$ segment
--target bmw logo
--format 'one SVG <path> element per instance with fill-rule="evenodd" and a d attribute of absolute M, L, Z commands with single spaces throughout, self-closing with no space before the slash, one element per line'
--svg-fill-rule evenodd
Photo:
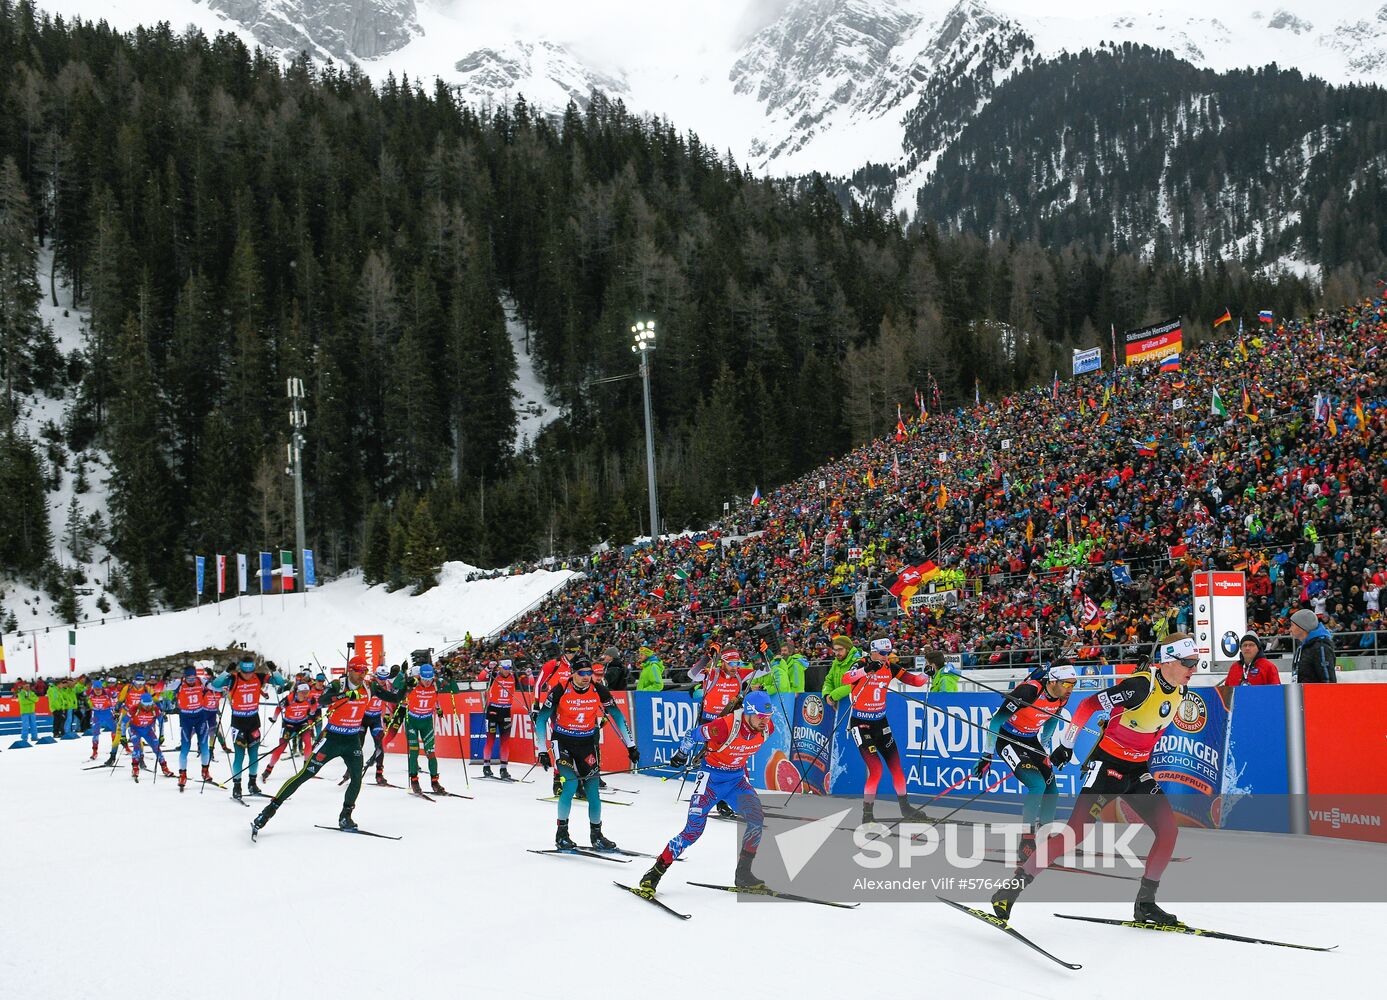
<path fill-rule="evenodd" d="M 1171 702 L 1167 701 L 1160 705 L 1159 713 L 1162 718 L 1169 716 L 1172 710 Z"/>
<path fill-rule="evenodd" d="M 1222 636 L 1220 642 L 1220 647 L 1224 655 L 1229 658 L 1233 658 L 1237 655 L 1239 648 L 1238 634 L 1233 631 L 1226 631 Z"/>

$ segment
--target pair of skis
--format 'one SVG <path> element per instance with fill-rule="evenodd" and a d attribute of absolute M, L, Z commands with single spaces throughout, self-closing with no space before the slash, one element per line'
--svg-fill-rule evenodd
<path fill-rule="evenodd" d="M 1320 952 L 1334 951 L 1338 945 L 1325 947 L 1286 942 L 1241 935 L 1181 924 L 1163 925 L 1135 921 L 1070 914 L 1056 913 L 1057 918 L 1168 933 L 1172 933 L 1245 943 Z M 1082 965 L 1065 961 L 1021 933 L 995 914 L 967 906 L 938 895 L 939 900 L 995 928 L 1053 962 L 1071 970 L 1080 970 Z"/>
<path fill-rule="evenodd" d="M 688 885 L 702 887 L 717 891 L 729 892 L 740 895 L 759 896 L 797 902 L 802 902 L 839 908 L 850 909 L 858 907 L 859 903 L 845 903 L 821 899 L 772 889 L 768 887 L 752 888 L 692 881 Z M 676 910 L 653 895 L 648 895 L 637 888 L 614 882 L 613 884 L 618 887 L 680 919 L 690 919 L 691 915 Z"/>

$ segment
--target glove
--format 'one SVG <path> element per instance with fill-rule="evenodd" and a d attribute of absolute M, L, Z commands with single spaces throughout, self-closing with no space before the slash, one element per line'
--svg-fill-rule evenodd
<path fill-rule="evenodd" d="M 975 766 L 972 773 L 974 777 L 981 778 L 987 773 L 991 765 L 993 758 L 992 754 L 988 753 L 984 753 Z"/>
<path fill-rule="evenodd" d="M 1061 769 L 1071 761 L 1073 756 L 1072 750 L 1066 746 L 1062 745 L 1055 748 L 1050 755 L 1049 759 L 1052 765 L 1056 769 Z"/>
<path fill-rule="evenodd" d="M 632 764 L 637 763 L 640 758 L 640 751 L 635 745 L 627 747 L 628 758 Z"/>
<path fill-rule="evenodd" d="M 549 771 L 552 767 L 552 760 L 549 753 L 546 751 L 541 751 L 538 756 L 538 761 L 540 765 L 545 771 Z"/>
<path fill-rule="evenodd" d="M 670 765 L 675 768 L 683 768 L 688 762 L 688 756 L 682 751 L 676 751 L 670 759 Z"/>

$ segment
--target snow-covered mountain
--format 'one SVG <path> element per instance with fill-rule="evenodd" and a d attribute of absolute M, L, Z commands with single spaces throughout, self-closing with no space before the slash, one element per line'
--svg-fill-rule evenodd
<path fill-rule="evenodd" d="M 1113 43 L 1134 42 L 1168 50 L 1195 64 L 1219 70 L 1274 63 L 1334 82 L 1387 81 L 1387 4 L 1376 0 L 1147 0 L 1151 6 L 1124 10 L 1127 0 L 671 0 L 655 6 L 638 0 L 598 0 L 576 5 L 553 0 L 200 0 L 161 0 L 113 6 L 105 0 L 38 0 L 47 11 L 107 19 L 120 29 L 157 20 L 235 32 L 248 41 L 286 55 L 302 49 L 317 57 L 356 61 L 372 77 L 442 78 L 474 103 L 510 103 L 518 94 L 550 113 L 599 89 L 637 111 L 664 116 L 761 172 L 777 175 L 848 174 L 867 163 L 883 164 L 899 174 L 896 205 L 907 209 L 935 159 L 1000 85 L 1036 60 Z"/>

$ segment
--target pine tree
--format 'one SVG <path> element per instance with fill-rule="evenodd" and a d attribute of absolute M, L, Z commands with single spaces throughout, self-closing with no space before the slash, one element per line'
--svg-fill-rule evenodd
<path fill-rule="evenodd" d="M 41 460 L 37 450 L 31 441 L 15 433 L 13 427 L 0 434 L 0 564 L 12 571 L 36 574 L 46 562 L 49 555 L 49 535 L 45 488 Z"/>
<path fill-rule="evenodd" d="M 404 560 L 404 573 L 406 580 L 414 585 L 416 596 L 438 585 L 438 574 L 442 567 L 443 553 L 436 524 L 432 515 L 428 499 L 423 497 L 416 505 L 409 523 Z"/>
<path fill-rule="evenodd" d="M 0 163 L 0 378 L 3 382 L 5 407 L 12 415 L 15 411 L 15 393 L 26 390 L 32 377 L 33 353 L 42 327 L 37 308 L 41 297 L 36 278 L 37 251 L 34 241 L 34 219 L 19 171 L 13 159 L 6 156 Z"/>
<path fill-rule="evenodd" d="M 390 548 L 390 526 L 388 513 L 380 502 L 372 503 L 366 522 L 362 554 L 363 579 L 366 584 L 375 585 L 385 581 L 389 574 Z"/>
<path fill-rule="evenodd" d="M 69 504 L 64 529 L 64 536 L 73 559 L 79 563 L 85 563 L 91 560 L 91 550 L 86 538 L 85 522 L 80 505 L 75 494 Z"/>

